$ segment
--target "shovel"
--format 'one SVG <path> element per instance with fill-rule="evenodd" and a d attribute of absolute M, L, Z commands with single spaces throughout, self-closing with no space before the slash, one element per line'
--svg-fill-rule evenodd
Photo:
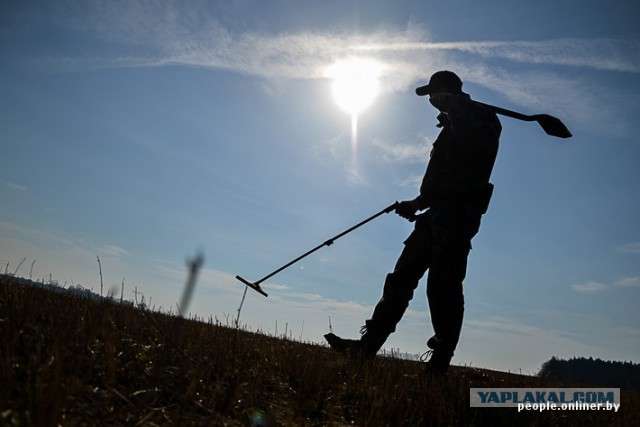
<path fill-rule="evenodd" d="M 527 115 L 492 105 L 482 103 L 477 101 L 473 101 L 474 103 L 495 113 L 524 121 L 530 121 L 528 122 L 536 121 L 548 135 L 549 135 L 561 138 L 570 138 L 572 135 L 568 128 L 563 124 L 561 120 L 550 115 L 545 114 Z"/>

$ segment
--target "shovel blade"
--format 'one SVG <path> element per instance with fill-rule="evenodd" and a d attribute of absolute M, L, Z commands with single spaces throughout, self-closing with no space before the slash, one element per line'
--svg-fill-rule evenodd
<path fill-rule="evenodd" d="M 535 119 L 547 134 L 553 136 L 563 138 L 568 138 L 573 137 L 571 133 L 561 120 L 555 117 L 545 114 L 534 115 Z"/>

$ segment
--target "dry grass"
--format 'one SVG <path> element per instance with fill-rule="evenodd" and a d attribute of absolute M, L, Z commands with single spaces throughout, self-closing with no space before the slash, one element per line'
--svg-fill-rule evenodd
<path fill-rule="evenodd" d="M 566 385 L 550 380 L 456 366 L 444 380 L 422 376 L 420 363 L 379 356 L 371 365 L 361 366 L 337 356 L 325 347 L 286 340 L 214 324 L 179 318 L 103 301 L 94 301 L 0 280 L 0 424 L 11 425 L 297 425 L 418 426 L 431 425 L 633 425 L 640 416 L 639 393 L 623 391 L 620 412 L 577 412 L 519 413 L 514 409 L 469 408 L 469 387 L 556 387 Z"/>

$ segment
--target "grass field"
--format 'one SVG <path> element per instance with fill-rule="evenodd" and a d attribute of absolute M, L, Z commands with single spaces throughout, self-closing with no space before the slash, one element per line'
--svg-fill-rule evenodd
<path fill-rule="evenodd" d="M 517 412 L 514 408 L 469 408 L 469 387 L 562 387 L 577 386 L 553 380 L 456 366 L 442 379 L 423 376 L 421 363 L 390 357 L 377 357 L 373 363 L 361 366 L 330 351 L 327 347 L 254 333 L 210 322 L 190 320 L 106 301 L 97 301 L 0 280 L 0 425 L 199 425 L 227 426 L 262 425 L 450 426 L 557 425 L 640 425 L 640 393 L 622 390 L 620 412 L 594 411 Z"/>

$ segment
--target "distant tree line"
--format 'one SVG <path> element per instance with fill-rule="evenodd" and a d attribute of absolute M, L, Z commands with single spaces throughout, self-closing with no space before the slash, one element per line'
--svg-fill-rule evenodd
<path fill-rule="evenodd" d="M 543 364 L 538 374 L 541 377 L 551 377 L 561 380 L 585 383 L 594 386 L 616 388 L 640 390 L 640 364 L 629 362 L 607 361 L 597 359 L 580 357 L 567 360 L 559 359 L 554 356 Z"/>

